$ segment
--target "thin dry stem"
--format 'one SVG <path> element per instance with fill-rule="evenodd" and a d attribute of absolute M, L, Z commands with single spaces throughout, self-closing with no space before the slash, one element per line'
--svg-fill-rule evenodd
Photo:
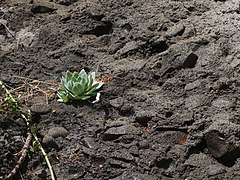
<path fill-rule="evenodd" d="M 30 145 L 31 140 L 32 142 L 32 135 L 29 131 L 27 134 L 27 137 L 24 145 L 21 151 L 21 155 L 15 166 L 11 172 L 4 178 L 4 180 L 8 180 L 12 178 L 17 172 L 19 169 L 21 165 L 24 161 L 26 156 L 27 156 L 29 147 Z"/>

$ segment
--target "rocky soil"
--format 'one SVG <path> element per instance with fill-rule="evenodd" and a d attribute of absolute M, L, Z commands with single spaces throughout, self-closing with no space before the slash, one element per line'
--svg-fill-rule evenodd
<path fill-rule="evenodd" d="M 37 126 L 39 136 L 50 159 L 57 179 L 62 180 L 76 180 L 80 179 L 93 180 L 142 180 L 183 179 L 187 180 L 214 179 L 240 179 L 240 73 L 240 1 L 236 0 L 147 0 L 10 0 L 0 0 L 0 80 L 4 82 L 25 109 L 32 109 L 33 119 Z M 57 102 L 56 92 L 60 78 L 66 71 L 79 71 L 83 68 L 89 72 L 95 71 L 99 77 L 107 74 L 113 77 L 112 81 L 104 85 L 100 103 L 82 102 L 75 104 L 65 104 Z M 0 176 L 5 177 L 15 165 L 26 137 L 26 126 L 21 118 L 13 115 L 0 114 Z M 40 152 L 30 153 L 14 178 L 27 180 L 50 179 L 47 166 Z"/>

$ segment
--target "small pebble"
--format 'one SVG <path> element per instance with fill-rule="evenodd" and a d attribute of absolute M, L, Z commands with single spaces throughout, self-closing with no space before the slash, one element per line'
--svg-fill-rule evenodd
<path fill-rule="evenodd" d="M 38 103 L 33 105 L 32 105 L 30 109 L 32 113 L 39 114 L 49 114 L 47 113 L 51 112 L 51 108 L 50 105 L 42 103 Z"/>
<path fill-rule="evenodd" d="M 53 137 L 53 138 L 62 137 L 66 137 L 69 133 L 65 128 L 61 127 L 53 127 L 49 129 L 47 134 Z"/>
<path fill-rule="evenodd" d="M 57 149 L 59 149 L 57 144 L 53 137 L 49 135 L 48 135 L 44 136 L 44 137 L 42 142 L 45 147 L 49 147 Z"/>

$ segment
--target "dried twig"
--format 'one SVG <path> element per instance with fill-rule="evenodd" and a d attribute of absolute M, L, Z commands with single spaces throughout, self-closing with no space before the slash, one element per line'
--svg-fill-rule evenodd
<path fill-rule="evenodd" d="M 38 93 L 42 93 L 45 97 L 45 101 L 48 105 L 49 96 L 50 98 L 52 94 L 54 94 L 58 89 L 58 87 L 53 86 L 53 84 L 52 83 L 44 82 L 23 77 L 18 77 L 18 78 L 26 80 L 21 85 L 13 89 L 9 90 L 10 93 L 18 94 L 18 97 L 23 97 L 27 99 L 31 98 L 33 96 Z M 48 85 L 52 86 L 54 87 L 48 87 Z M 27 81 L 31 81 L 32 82 L 27 82 Z M 44 86 L 47 85 L 47 87 Z M 55 85 L 57 85 L 56 83 Z M 26 93 L 23 93 L 24 92 Z"/>
<path fill-rule="evenodd" d="M 29 80 L 33 82 L 37 82 L 43 84 L 53 85 L 57 86 L 58 84 L 59 83 L 54 83 L 48 82 L 37 80 L 31 78 L 19 76 L 13 75 L 13 77 L 26 80 Z"/>
<path fill-rule="evenodd" d="M 17 172 L 21 165 L 24 161 L 26 156 L 27 156 L 29 147 L 32 140 L 32 135 L 29 131 L 27 134 L 27 137 L 24 145 L 21 151 L 21 155 L 15 166 L 11 172 L 4 178 L 4 180 L 8 180 L 12 178 Z"/>
<path fill-rule="evenodd" d="M 5 90 L 7 96 L 8 96 L 7 100 L 9 100 L 9 105 L 13 110 L 14 111 L 20 114 L 21 117 L 25 122 L 31 135 L 31 139 L 33 136 L 34 141 L 38 144 L 38 147 L 41 151 L 44 157 L 48 167 L 50 175 L 52 180 L 55 180 L 55 176 L 53 170 L 53 169 L 47 155 L 40 142 L 36 134 L 36 131 L 33 124 L 32 125 L 31 113 L 29 109 L 28 112 L 28 113 L 22 111 L 16 100 L 13 97 L 6 87 L 5 87 L 1 81 L 0 82 L 0 86 L 1 90 Z M 24 159 L 28 151 L 28 148 L 24 148 L 22 154 L 19 161 L 17 161 L 21 163 L 17 163 L 16 167 L 11 172 L 9 176 L 10 176 L 10 179 L 16 173 Z M 9 179 L 8 176 L 4 179 Z M 29 148 L 29 145 L 28 146 Z"/>

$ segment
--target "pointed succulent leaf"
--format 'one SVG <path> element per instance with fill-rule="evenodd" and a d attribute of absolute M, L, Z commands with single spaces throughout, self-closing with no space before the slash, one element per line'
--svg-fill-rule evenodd
<path fill-rule="evenodd" d="M 80 96 L 78 95 L 73 95 L 72 100 L 80 100 Z"/>
<path fill-rule="evenodd" d="M 70 91 L 71 91 L 71 90 L 73 86 L 73 82 L 72 81 L 68 81 L 66 84 L 65 88 Z"/>
<path fill-rule="evenodd" d="M 91 89 L 84 94 L 89 95 L 90 95 L 99 90 L 96 88 L 98 85 L 99 84 L 94 84 L 96 85 L 93 85 Z"/>
<path fill-rule="evenodd" d="M 1 92 L 4 88 L 4 85 L 2 81 L 0 81 L 0 90 Z"/>
<path fill-rule="evenodd" d="M 105 83 L 96 81 L 93 83 L 93 85 L 96 89 L 100 89 L 103 85 Z"/>
<path fill-rule="evenodd" d="M 72 76 L 72 73 L 68 71 L 67 71 L 65 76 L 66 80 L 66 82 L 70 81 Z"/>
<path fill-rule="evenodd" d="M 64 87 L 64 84 L 66 84 L 66 80 L 63 76 L 61 79 L 61 83 Z"/>
<path fill-rule="evenodd" d="M 78 95 L 81 95 L 84 91 L 84 89 L 81 83 L 77 82 L 75 85 L 77 86 L 78 90 Z"/>
<path fill-rule="evenodd" d="M 80 96 L 81 101 L 82 100 L 86 100 L 92 97 L 90 96 L 82 95 L 84 96 Z"/>
<path fill-rule="evenodd" d="M 87 85 L 88 81 L 87 78 L 83 78 L 81 82 L 83 89 L 83 94 L 85 92 L 88 86 Z"/>
<path fill-rule="evenodd" d="M 87 87 L 89 87 L 85 90 L 88 91 L 91 89 L 91 88 L 95 79 L 95 72 L 91 72 L 93 73 L 89 74 L 88 78 L 88 82 Z"/>
<path fill-rule="evenodd" d="M 78 84 L 74 84 L 71 90 L 71 92 L 75 95 L 79 95 L 80 94 L 79 91 L 80 90 L 77 85 Z"/>
<path fill-rule="evenodd" d="M 57 94 L 60 99 L 57 101 L 61 102 L 65 102 L 65 103 L 69 101 L 68 97 L 64 90 L 59 90 Z"/>
<path fill-rule="evenodd" d="M 81 78 L 85 78 L 87 75 L 87 74 L 84 69 L 82 69 L 79 74 L 79 75 Z"/>
<path fill-rule="evenodd" d="M 98 86 L 97 85 L 96 89 L 100 89 L 104 84 L 103 82 L 97 82 Z"/>
<path fill-rule="evenodd" d="M 78 77 L 76 78 L 76 82 L 80 82 L 82 78 L 78 73 Z"/>
<path fill-rule="evenodd" d="M 95 80 L 95 72 L 91 72 L 93 73 L 90 73 L 91 78 L 94 80 Z"/>

